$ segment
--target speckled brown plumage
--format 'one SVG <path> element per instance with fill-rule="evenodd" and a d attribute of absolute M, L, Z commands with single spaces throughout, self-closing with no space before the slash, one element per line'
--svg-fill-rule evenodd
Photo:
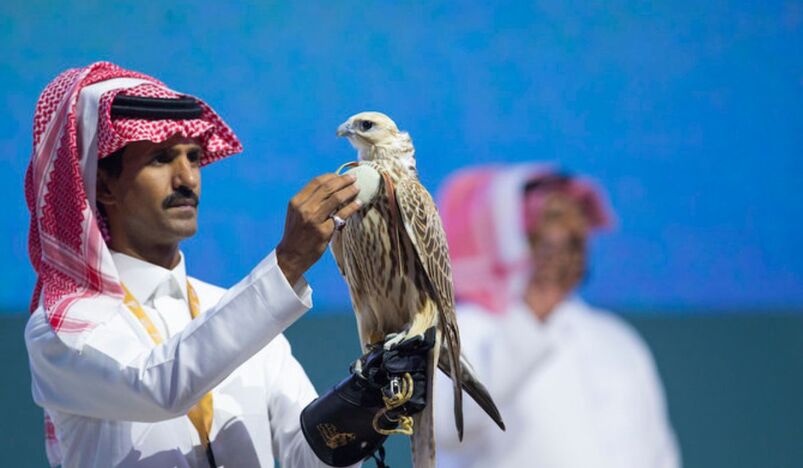
<path fill-rule="evenodd" d="M 374 199 L 347 220 L 345 227 L 332 238 L 331 248 L 341 272 L 347 281 L 356 318 L 362 347 L 382 341 L 387 334 L 407 331 L 409 337 L 420 334 L 436 325 L 436 345 L 431 354 L 428 387 L 429 403 L 424 411 L 414 417 L 413 464 L 415 468 L 435 466 L 435 455 L 432 398 L 432 381 L 436 363 L 453 381 L 455 425 L 462 440 L 463 423 L 461 386 L 466 385 L 464 375 L 469 378 L 466 389 L 502 427 L 501 418 L 489 395 L 460 354 L 460 338 L 456 322 L 451 267 L 446 238 L 436 206 L 431 196 L 419 181 L 414 158 L 415 151 L 408 133 L 398 131 L 395 123 L 383 114 L 368 112 L 352 116 L 337 132 L 347 137 L 358 150 L 361 163 L 369 165 L 385 176 Z"/>

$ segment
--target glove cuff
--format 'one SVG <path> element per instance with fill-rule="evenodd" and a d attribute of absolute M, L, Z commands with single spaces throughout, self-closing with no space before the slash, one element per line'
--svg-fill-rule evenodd
<path fill-rule="evenodd" d="M 353 374 L 343 381 L 326 394 L 320 397 L 305 407 L 300 416 L 301 428 L 306 439 L 316 455 L 324 462 L 331 466 L 340 467 L 348 466 L 361 461 L 370 456 L 385 440 L 387 436 L 379 433 L 374 429 L 373 422 L 375 415 L 385 407 L 377 391 L 365 391 L 369 388 L 365 380 Z"/>

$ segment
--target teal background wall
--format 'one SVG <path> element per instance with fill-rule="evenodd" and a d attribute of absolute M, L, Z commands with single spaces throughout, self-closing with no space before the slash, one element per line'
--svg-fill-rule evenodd
<path fill-rule="evenodd" d="M 803 314 L 762 314 L 731 315 L 625 315 L 626 319 L 643 335 L 653 352 L 666 389 L 671 419 L 677 434 L 686 468 L 795 468 L 803 466 L 803 336 Z M 0 389 L 0 451 L 3 455 L 2 466 L 27 467 L 45 467 L 40 409 L 31 402 L 29 375 L 22 336 L 24 317 L 0 316 L 0 357 L 6 378 Z M 320 393 L 346 376 L 348 365 L 359 353 L 353 318 L 344 314 L 304 317 L 286 332 L 295 353 Z M 387 446 L 390 465 L 394 468 L 409 467 L 409 445 L 404 438 L 394 437 Z"/>

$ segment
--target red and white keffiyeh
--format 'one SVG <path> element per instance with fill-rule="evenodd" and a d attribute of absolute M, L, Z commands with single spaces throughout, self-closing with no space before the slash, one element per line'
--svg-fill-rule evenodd
<path fill-rule="evenodd" d="M 80 350 L 88 332 L 112 317 L 122 304 L 123 292 L 109 250 L 106 245 L 95 203 L 95 181 L 97 161 L 131 142 L 144 140 L 159 143 L 177 134 L 198 140 L 204 150 L 203 165 L 242 151 L 242 146 L 232 131 L 210 107 L 199 101 L 203 111 L 199 118 L 187 120 L 110 119 L 111 100 L 119 93 L 137 96 L 170 98 L 184 96 L 171 90 L 158 80 L 143 74 L 127 70 L 108 62 L 98 62 L 83 68 L 71 69 L 62 73 L 45 88 L 38 100 L 33 124 L 33 152 L 25 180 L 25 196 L 31 215 L 29 238 L 29 256 L 38 277 L 30 307 L 32 313 L 41 306 L 54 331 L 68 347 Z M 54 465 L 60 457 L 52 424 L 46 424 L 48 457 Z"/>
<path fill-rule="evenodd" d="M 522 297 L 530 271 L 530 249 L 527 234 L 533 225 L 547 193 L 536 189 L 525 194 L 526 184 L 557 175 L 554 167 L 542 164 L 525 164 L 513 166 L 481 166 L 461 170 L 447 180 L 439 192 L 439 209 L 449 245 L 456 299 L 471 302 L 494 314 L 502 314 L 512 302 Z M 578 201 L 586 213 L 592 229 L 610 226 L 611 214 L 602 192 L 589 180 L 582 178 L 571 178 L 558 189 L 564 194 Z"/>

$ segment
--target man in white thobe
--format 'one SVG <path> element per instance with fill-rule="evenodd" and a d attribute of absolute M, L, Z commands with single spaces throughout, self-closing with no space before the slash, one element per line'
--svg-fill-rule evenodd
<path fill-rule="evenodd" d="M 201 100 L 174 92 L 151 77 L 104 62 L 63 72 L 45 89 L 37 105 L 34 126 L 34 152 L 26 178 L 26 197 L 31 211 L 30 254 L 38 278 L 25 335 L 29 357 L 34 401 L 45 409 L 47 453 L 51 464 L 69 467 L 273 467 L 275 462 L 288 467 L 328 466 L 321 460 L 337 459 L 351 466 L 372 453 L 384 438 L 371 429 L 362 434 L 346 427 L 361 414 L 372 418 L 375 408 L 342 405 L 334 389 L 317 400 L 315 391 L 281 332 L 312 307 L 312 292 L 302 275 L 323 253 L 335 228 L 359 208 L 354 177 L 325 174 L 308 183 L 290 200 L 282 241 L 243 279 L 228 291 L 187 276 L 180 242 L 196 233 L 202 166 L 242 150 L 242 146 L 227 125 Z M 343 382 L 359 382 L 359 401 L 380 400 L 381 386 L 365 384 L 356 373 Z M 384 357 L 378 351 L 370 362 L 381 367 Z"/>

